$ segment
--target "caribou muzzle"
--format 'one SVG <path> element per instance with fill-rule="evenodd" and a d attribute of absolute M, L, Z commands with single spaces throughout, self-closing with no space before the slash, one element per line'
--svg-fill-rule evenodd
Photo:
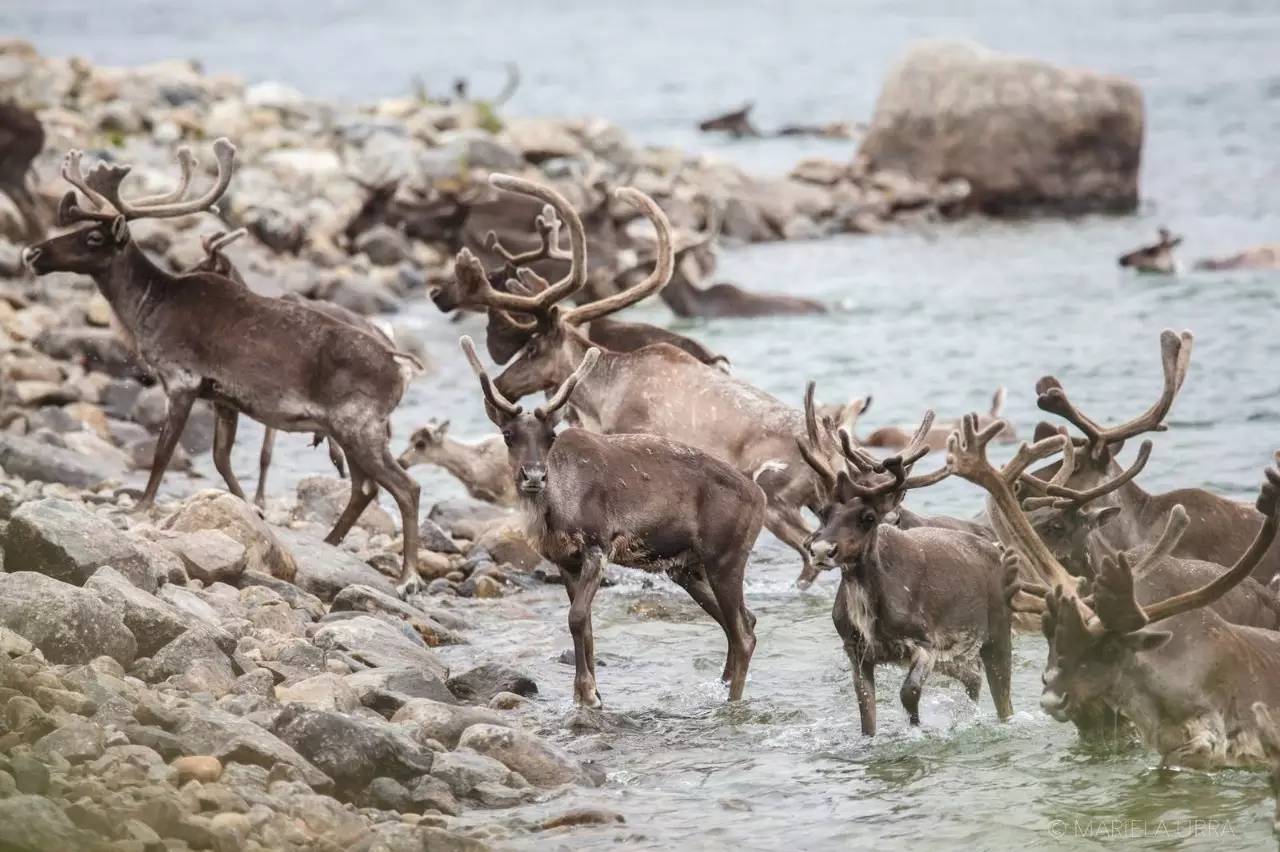
<path fill-rule="evenodd" d="M 547 482 L 547 470 L 543 465 L 531 466 L 523 466 L 519 467 L 518 486 L 520 491 L 527 494 L 538 494 L 545 490 Z"/>

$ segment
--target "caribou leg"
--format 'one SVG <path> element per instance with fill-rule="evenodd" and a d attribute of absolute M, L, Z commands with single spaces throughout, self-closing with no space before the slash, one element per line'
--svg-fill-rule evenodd
<path fill-rule="evenodd" d="M 746 607 L 743 594 L 743 580 L 746 562 L 754 539 L 739 547 L 738 552 L 721 556 L 717 564 L 709 567 L 706 573 L 715 579 L 712 587 L 724 619 L 724 627 L 728 643 L 731 665 L 729 701 L 742 700 L 749 666 L 756 644 L 753 628 L 754 618 Z"/>
<path fill-rule="evenodd" d="M 979 649 L 991 694 L 999 719 L 1006 720 L 1014 714 L 1011 695 L 1012 643 L 1010 635 L 1007 629 L 1002 633 L 992 638 Z"/>
<path fill-rule="evenodd" d="M 135 511 L 144 511 L 152 508 L 162 478 L 169 464 L 199 391 L 199 381 L 192 383 L 169 383 L 166 389 L 168 393 L 168 408 L 165 420 L 158 439 L 152 467 L 143 495 L 135 507 Z"/>
<path fill-rule="evenodd" d="M 855 696 L 858 703 L 862 733 L 866 736 L 874 736 L 877 728 L 876 709 L 875 661 L 869 645 L 869 639 L 860 633 L 850 617 L 847 584 L 842 581 L 838 586 L 832 612 L 833 623 L 842 641 L 842 646 L 850 662 Z"/>
<path fill-rule="evenodd" d="M 669 572 L 672 579 L 685 590 L 702 609 L 715 620 L 728 637 L 728 631 L 724 616 L 716 599 L 715 594 L 704 573 L 700 570 L 696 572 L 692 568 L 685 567 Z M 734 644 L 730 642 L 727 649 L 726 660 L 721 679 L 724 683 L 728 684 L 732 676 L 735 653 Z"/>
<path fill-rule="evenodd" d="M 215 403 L 215 427 L 212 452 L 215 468 L 222 477 L 231 493 L 242 500 L 248 500 L 231 466 L 231 451 L 236 436 L 239 414 L 235 409 Z"/>
<path fill-rule="evenodd" d="M 402 525 L 403 548 L 401 577 L 396 589 L 403 598 L 421 591 L 422 585 L 418 570 L 418 515 L 420 486 L 398 463 L 388 448 L 389 430 L 382 426 L 378 437 L 370 436 L 365 441 L 343 449 L 353 473 L 356 466 L 360 466 L 372 481 L 389 492 L 400 510 Z"/>
<path fill-rule="evenodd" d="M 571 600 L 568 617 L 569 628 L 574 642 L 575 658 L 575 702 L 598 709 L 602 704 L 594 674 L 594 648 L 591 618 L 591 607 L 602 577 L 605 560 L 605 555 L 601 548 L 593 546 L 586 550 L 576 577 L 565 577 L 574 587 L 570 594 Z"/>
<path fill-rule="evenodd" d="M 377 493 L 377 486 L 365 473 L 362 467 L 353 462 L 349 464 L 351 487 L 351 495 L 347 505 L 331 530 L 324 540 L 328 544 L 336 546 L 342 541 Z"/>
<path fill-rule="evenodd" d="M 265 489 L 268 470 L 271 464 L 274 445 L 278 430 L 267 426 L 264 431 L 262 446 L 260 450 L 259 465 L 259 475 L 255 492 L 254 504 L 261 508 L 265 508 Z"/>
<path fill-rule="evenodd" d="M 926 647 L 918 645 L 913 650 L 911 666 L 900 690 L 900 699 L 909 716 L 910 724 L 919 726 L 920 722 L 919 713 L 919 702 L 925 682 L 932 672 L 935 662 L 933 653 Z"/>
<path fill-rule="evenodd" d="M 795 550 L 801 556 L 802 568 L 796 582 L 800 588 L 808 588 L 819 573 L 813 566 L 804 544 L 811 534 L 799 509 L 777 503 L 773 498 L 766 495 L 768 499 L 764 522 L 764 526 L 776 537 L 785 544 Z"/>

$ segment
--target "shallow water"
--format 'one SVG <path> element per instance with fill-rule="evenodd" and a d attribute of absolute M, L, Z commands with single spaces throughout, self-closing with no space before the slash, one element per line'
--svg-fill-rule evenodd
<path fill-rule="evenodd" d="M 1280 238 L 1280 148 L 1279 6 L 1263 0 L 1222 4 L 1211 13 L 1195 2 L 1079 3 L 813 3 L 605 4 L 583 2 L 450 4 L 227 0 L 207 9 L 149 0 L 114 18 L 73 0 L 9 0 L 0 7 L 0 30 L 32 38 L 45 50 L 119 63 L 191 55 L 216 70 L 287 80 L 316 95 L 360 98 L 400 92 L 417 72 L 441 92 L 455 73 L 473 75 L 477 92 L 498 88 L 502 61 L 518 57 L 526 80 L 511 109 L 525 114 L 600 114 L 644 139 L 712 151 L 762 171 L 782 171 L 802 155 L 848 156 L 852 144 L 784 141 L 731 143 L 699 137 L 688 128 L 699 118 L 754 97 L 761 125 L 868 117 L 883 71 L 911 38 L 961 33 L 1001 48 L 1135 77 L 1144 87 L 1149 111 L 1141 212 L 1133 217 L 1008 224 L 975 221 L 879 237 L 759 246 L 724 253 L 722 276 L 749 286 L 817 296 L 840 308 L 828 317 L 694 323 L 676 321 L 658 304 L 635 314 L 694 334 L 732 358 L 736 374 L 794 403 L 811 376 L 824 400 L 874 393 L 865 427 L 914 419 L 930 404 L 946 417 L 985 405 L 996 385 L 1009 386 L 1008 414 L 1025 436 L 1038 419 L 1031 387 L 1044 373 L 1055 373 L 1085 409 L 1107 418 L 1132 417 L 1159 392 L 1158 331 L 1191 327 L 1197 335 L 1192 371 L 1142 481 L 1151 490 L 1196 484 L 1249 500 L 1280 437 L 1280 339 L 1275 330 L 1280 275 L 1247 273 L 1146 280 L 1122 274 L 1113 259 L 1166 223 L 1187 234 L 1188 258 Z M 556 661 L 569 644 L 562 591 L 552 587 L 505 601 L 458 604 L 492 616 L 470 646 L 445 651 L 453 664 L 496 658 L 532 671 L 542 688 L 536 714 L 544 729 L 609 772 L 605 788 L 573 792 L 568 801 L 602 803 L 627 814 L 627 826 L 512 838 L 516 847 L 612 848 L 620 840 L 650 848 L 835 849 L 870 840 L 892 848 L 1006 848 L 1018 845 L 1195 849 L 1270 844 L 1270 797 L 1261 774 L 1162 772 L 1150 753 L 1090 751 L 1036 708 L 1044 646 L 1037 635 L 1018 639 L 1012 722 L 999 725 L 986 692 L 976 706 L 940 676 L 925 690 L 922 730 L 909 730 L 897 701 L 898 672 L 881 674 L 880 737 L 860 737 L 848 671 L 829 619 L 831 578 L 804 595 L 791 589 L 797 560 L 766 535 L 752 560 L 747 592 L 760 639 L 744 704 L 728 708 L 717 678 L 724 657 L 720 632 L 673 585 L 623 571 L 621 585 L 601 592 L 594 617 L 605 713 L 582 719 L 570 708 L 571 667 Z M 455 346 L 458 332 L 480 333 L 478 324 L 449 325 L 421 303 L 396 320 L 423 333 L 438 371 L 412 388 L 396 419 L 398 441 L 432 414 L 449 418 L 459 436 L 487 433 L 476 388 Z M 273 494 L 328 464 L 323 451 L 284 436 L 277 449 Z M 948 482 L 912 498 L 917 510 L 973 514 L 982 501 L 971 485 Z M 418 470 L 427 500 L 461 493 L 442 473 Z M 247 428 L 237 448 L 237 469 L 256 468 L 256 432 Z M 529 818 L 566 807 L 564 798 L 520 810 Z M 358 64 L 327 58 L 364 45 Z M 633 605 L 666 612 L 640 618 Z"/>

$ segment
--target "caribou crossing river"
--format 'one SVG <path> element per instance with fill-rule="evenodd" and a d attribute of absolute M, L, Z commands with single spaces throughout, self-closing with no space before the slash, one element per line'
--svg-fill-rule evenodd
<path fill-rule="evenodd" d="M 652 304 L 634 314 L 696 335 L 732 358 L 736 374 L 795 404 L 811 376 L 826 401 L 874 393 L 867 425 L 913 420 L 930 404 L 947 416 L 985 406 L 997 384 L 1009 387 L 1008 415 L 1024 436 L 1038 420 L 1032 388 L 1039 375 L 1055 372 L 1085 409 L 1109 418 L 1131 416 L 1159 392 L 1158 333 L 1164 327 L 1195 330 L 1193 368 L 1142 482 L 1152 489 L 1197 485 L 1249 500 L 1280 437 L 1280 275 L 1236 272 L 1142 279 L 1121 273 L 1114 259 L 1166 223 L 1186 236 L 1187 257 L 1225 253 L 1280 237 L 1280 5 L 1262 0 L 1207 5 L 1193 0 L 1073 3 L 836 2 L 644 3 L 459 3 L 229 0 L 207 7 L 137 0 L 121 15 L 69 0 L 7 0 L 0 9 L 0 31 L 32 39 L 43 51 L 123 64 L 179 56 L 254 79 L 280 79 L 321 97 L 364 99 L 402 92 L 416 73 L 442 92 L 454 74 L 468 74 L 477 93 L 500 86 L 502 61 L 518 60 L 525 82 L 510 109 L 523 114 L 598 115 L 619 123 L 640 140 L 715 153 L 762 172 L 782 172 L 804 155 L 851 156 L 853 143 L 778 140 L 736 143 L 697 136 L 697 119 L 754 98 L 759 124 L 868 118 L 883 74 L 911 39 L 948 35 L 970 36 L 992 47 L 1132 77 L 1142 85 L 1148 110 L 1142 206 L 1135 216 L 1005 223 L 977 220 L 879 236 L 765 245 L 723 252 L 721 275 L 749 287 L 783 290 L 825 300 L 838 309 L 827 316 L 687 324 Z M 1001 849 L 1020 846 L 1208 849 L 1271 845 L 1271 798 L 1263 774 L 1162 771 L 1147 751 L 1090 751 L 1037 708 L 1045 644 L 1037 634 L 1016 640 L 1013 720 L 999 725 L 985 690 L 977 706 L 940 676 L 926 689 L 920 730 L 906 726 L 892 670 L 881 676 L 881 733 L 873 742 L 859 736 L 847 665 L 830 622 L 831 577 L 802 594 L 792 588 L 797 559 L 765 534 L 749 567 L 747 596 L 760 621 L 747 701 L 728 707 L 717 679 L 723 652 L 721 633 L 673 584 L 629 572 L 597 599 L 595 618 L 604 714 L 586 719 L 572 712 L 564 593 L 554 587 L 472 607 L 489 632 L 455 654 L 508 661 L 531 672 L 541 685 L 540 723 L 569 748 L 593 758 L 610 774 L 607 786 L 522 810 L 527 817 L 580 800 L 617 808 L 629 823 L 570 834 L 573 848 L 844 849 L 848 848 Z M 459 437 L 488 433 L 476 386 L 456 347 L 459 332 L 480 333 L 478 323 L 448 324 L 426 303 L 415 303 L 395 319 L 424 335 L 437 372 L 413 387 L 395 420 L 398 441 L 431 416 L 449 417 Z M 273 492 L 329 463 L 297 436 L 278 445 Z M 973 486 L 948 482 L 912 498 L 917 510 L 973 514 L 982 504 Z M 419 470 L 426 501 L 462 493 L 441 473 Z M 237 469 L 256 470 L 256 436 L 249 429 L 237 448 Z M 537 834 L 518 842 L 541 848 Z"/>

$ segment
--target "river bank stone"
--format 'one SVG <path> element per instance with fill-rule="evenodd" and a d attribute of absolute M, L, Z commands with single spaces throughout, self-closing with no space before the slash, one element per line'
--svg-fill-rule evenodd
<path fill-rule="evenodd" d="M 126 667 L 133 662 L 137 651 L 136 639 L 115 610 L 91 592 L 33 572 L 0 573 L 0 624 L 35 644 L 51 663 L 85 664 L 104 653 Z"/>

